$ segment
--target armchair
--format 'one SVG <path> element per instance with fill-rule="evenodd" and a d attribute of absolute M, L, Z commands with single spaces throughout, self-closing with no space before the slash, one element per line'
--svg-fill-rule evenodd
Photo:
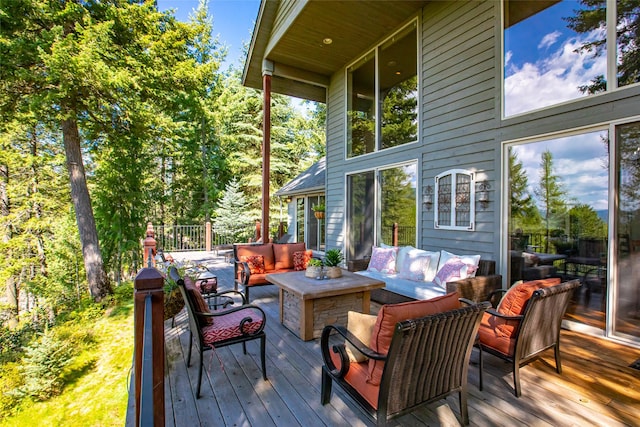
<path fill-rule="evenodd" d="M 187 365 L 190 366 L 192 348 L 194 342 L 199 352 L 200 360 L 196 398 L 200 397 L 203 363 L 203 352 L 214 348 L 218 348 L 233 344 L 242 343 L 244 352 L 246 355 L 246 342 L 259 339 L 260 345 L 261 366 L 264 380 L 267 380 L 265 360 L 265 353 L 266 335 L 264 331 L 266 320 L 265 314 L 261 308 L 246 303 L 245 297 L 241 292 L 233 291 L 228 291 L 207 295 L 210 301 L 223 302 L 214 304 L 211 308 L 189 277 L 181 278 L 176 267 L 171 267 L 168 274 L 178 285 L 188 311 L 189 327 L 189 345 Z M 235 295 L 242 299 L 242 305 L 229 308 L 229 304 L 234 300 L 226 295 Z"/>
<path fill-rule="evenodd" d="M 470 356 L 477 329 L 483 313 L 491 305 L 487 302 L 459 308 L 445 309 L 445 311 L 395 323 L 388 350 L 381 344 L 383 332 L 375 329 L 370 339 L 379 341 L 368 347 L 345 327 L 336 325 L 325 326 L 321 338 L 321 351 L 324 362 L 322 374 L 321 401 L 323 405 L 330 401 L 332 385 L 334 381 L 346 391 L 379 426 L 386 425 L 388 420 L 409 412 L 420 405 L 441 399 L 454 392 L 459 392 L 461 417 L 464 425 L 468 424 L 467 394 L 467 376 Z M 376 328 L 386 320 L 379 318 L 385 310 L 398 308 L 397 315 L 417 314 L 416 307 L 431 300 L 385 305 L 376 320 Z M 347 342 L 370 360 L 362 362 L 351 361 L 345 347 Z M 453 293 L 440 298 L 438 310 L 451 303 L 443 304 L 443 297 L 452 299 L 458 307 L 457 294 Z M 376 370 L 381 370 L 381 377 L 376 377 Z"/>
<path fill-rule="evenodd" d="M 493 293 L 506 292 L 496 309 L 489 309 L 483 316 L 478 332 L 478 346 L 480 350 L 479 365 L 480 369 L 479 388 L 483 389 L 483 351 L 511 362 L 514 379 L 514 393 L 519 398 L 521 394 L 519 368 L 538 358 L 543 351 L 554 347 L 556 370 L 561 375 L 560 342 L 560 332 L 562 319 L 575 289 L 581 285 L 578 279 L 562 283 L 560 278 L 552 278 L 521 283 L 513 286 L 508 290 L 498 290 Z"/>

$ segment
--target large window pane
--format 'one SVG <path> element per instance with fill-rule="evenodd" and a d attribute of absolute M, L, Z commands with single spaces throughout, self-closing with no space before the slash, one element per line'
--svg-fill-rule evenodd
<path fill-rule="evenodd" d="M 616 218 L 617 242 L 617 289 L 615 302 L 614 333 L 619 334 L 640 337 L 640 330 L 638 326 L 640 318 L 640 174 L 640 124 L 638 122 L 617 128 L 617 141 L 619 170 L 617 176 L 619 192 L 619 203 Z"/>
<path fill-rule="evenodd" d="M 515 146 L 509 149 L 510 212 L 509 217 L 509 284 L 519 280 L 532 280 L 559 275 L 566 279 L 578 278 L 583 285 L 570 304 L 567 315 L 571 320 L 604 329 L 607 287 L 608 207 L 608 131 L 595 132 Z"/>
<path fill-rule="evenodd" d="M 390 245 L 415 245 L 416 241 L 416 164 L 384 170 L 380 172 L 381 192 L 381 242 Z"/>
<path fill-rule="evenodd" d="M 395 36 L 381 47 L 379 52 L 379 97 L 381 105 L 381 149 L 400 145 L 417 140 L 417 46 L 416 29 L 414 24 Z"/>
<path fill-rule="evenodd" d="M 375 151 L 375 56 L 372 52 L 364 58 L 358 63 L 348 69 L 348 84 L 347 88 L 348 92 L 347 121 L 348 130 L 347 141 L 347 157 L 353 157 Z"/>
<path fill-rule="evenodd" d="M 375 191 L 374 172 L 371 171 L 348 176 L 347 181 L 349 206 L 348 204 L 348 233 L 349 237 L 348 260 L 357 259 L 361 259 L 371 254 L 371 249 L 374 243 Z"/>
<path fill-rule="evenodd" d="M 603 2 L 592 2 L 595 6 L 571 0 L 559 1 L 514 1 L 504 2 L 504 115 L 510 116 L 586 96 L 606 89 L 606 11 Z"/>
<path fill-rule="evenodd" d="M 637 1 L 617 0 L 616 4 L 617 18 L 617 54 L 618 86 L 620 87 L 640 82 L 640 56 L 638 35 L 638 29 L 640 14 L 640 2 Z"/>

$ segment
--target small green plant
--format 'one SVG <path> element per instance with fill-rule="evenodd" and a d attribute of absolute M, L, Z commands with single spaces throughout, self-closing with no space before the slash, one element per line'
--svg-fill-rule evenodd
<path fill-rule="evenodd" d="M 308 267 L 321 267 L 323 264 L 322 260 L 315 258 L 311 258 L 307 264 Z"/>
<path fill-rule="evenodd" d="M 324 264 L 329 267 L 335 267 L 339 266 L 344 259 L 344 257 L 340 249 L 335 248 L 327 251 L 324 258 Z"/>
<path fill-rule="evenodd" d="M 319 203 L 312 206 L 312 210 L 315 212 L 325 212 L 325 204 L 321 203 Z"/>

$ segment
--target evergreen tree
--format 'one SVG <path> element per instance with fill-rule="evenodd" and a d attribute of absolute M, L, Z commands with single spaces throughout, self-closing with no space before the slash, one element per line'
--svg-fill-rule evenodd
<path fill-rule="evenodd" d="M 224 237 L 225 241 L 246 242 L 251 235 L 250 231 L 253 221 L 251 216 L 248 212 L 248 203 L 244 194 L 240 188 L 240 184 L 237 180 L 233 179 L 226 186 L 215 212 L 215 217 L 213 221 L 213 225 L 214 233 Z"/>
<path fill-rule="evenodd" d="M 509 159 L 509 177 L 510 199 L 510 225 L 509 229 L 511 233 L 518 229 L 531 229 L 540 224 L 541 220 L 540 214 L 531 195 L 528 191 L 528 178 L 522 164 L 518 159 L 517 154 L 511 146 L 508 151 Z"/>
<path fill-rule="evenodd" d="M 539 185 L 534 191 L 540 202 L 544 213 L 544 221 L 546 233 L 545 252 L 549 252 L 549 239 L 552 225 L 558 227 L 566 211 L 565 191 L 558 176 L 554 174 L 553 167 L 553 158 L 552 154 L 549 150 L 545 150 L 541 155 L 540 172 L 540 181 Z"/>

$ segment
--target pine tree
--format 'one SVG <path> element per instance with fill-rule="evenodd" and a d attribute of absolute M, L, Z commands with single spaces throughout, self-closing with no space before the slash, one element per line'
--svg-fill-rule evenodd
<path fill-rule="evenodd" d="M 534 192 L 539 199 L 544 213 L 544 220 L 546 233 L 545 252 L 549 252 L 549 244 L 551 228 L 554 222 L 561 220 L 566 212 L 566 204 L 565 197 L 566 193 L 561 184 L 560 179 L 553 171 L 553 158 L 552 154 L 549 150 L 545 150 L 541 155 L 540 172 L 540 182 L 538 187 Z"/>
<path fill-rule="evenodd" d="M 224 241 L 242 242 L 247 241 L 251 234 L 250 232 L 253 220 L 249 213 L 248 208 L 249 205 L 244 194 L 240 188 L 240 184 L 237 180 L 233 179 L 226 186 L 215 212 L 215 217 L 213 223 L 214 233 L 224 237 Z"/>

